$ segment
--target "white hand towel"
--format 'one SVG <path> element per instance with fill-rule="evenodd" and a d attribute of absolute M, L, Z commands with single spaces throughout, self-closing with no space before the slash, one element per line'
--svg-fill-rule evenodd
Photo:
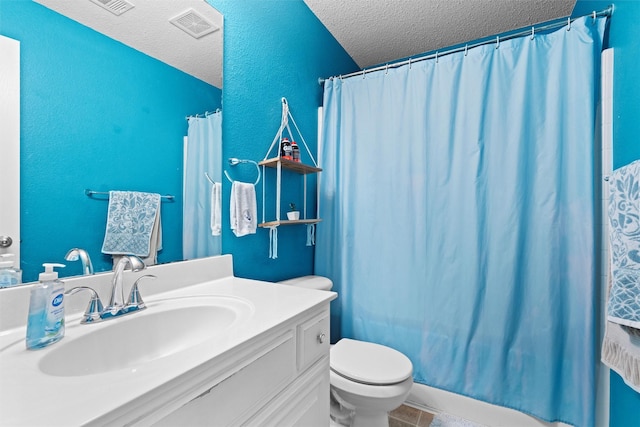
<path fill-rule="evenodd" d="M 232 185 L 230 205 L 230 211 L 231 229 L 238 238 L 249 234 L 255 234 L 257 226 L 257 206 L 255 189 L 253 184 L 234 181 Z"/>
<path fill-rule="evenodd" d="M 159 207 L 156 212 L 156 218 L 152 232 L 150 242 L 150 250 L 148 256 L 142 258 L 143 262 L 148 266 L 155 265 L 157 264 L 157 259 L 158 251 L 162 250 L 162 231 L 161 214 L 161 210 Z"/>
<path fill-rule="evenodd" d="M 610 321 L 606 321 L 605 335 L 603 339 L 601 361 L 607 366 L 620 375 L 626 384 L 640 394 L 640 330 L 615 323 Z"/>
<path fill-rule="evenodd" d="M 211 215 L 210 222 L 211 232 L 212 236 L 221 236 L 221 206 L 222 202 L 221 197 L 221 183 L 216 182 L 212 184 L 211 191 Z"/>

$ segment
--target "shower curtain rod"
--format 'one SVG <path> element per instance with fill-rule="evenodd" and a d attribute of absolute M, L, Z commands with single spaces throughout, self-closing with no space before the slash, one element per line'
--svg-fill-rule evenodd
<path fill-rule="evenodd" d="M 549 23 L 531 27 L 530 29 L 524 29 L 516 30 L 516 32 L 502 37 L 498 35 L 494 38 L 479 42 L 468 44 L 454 48 L 445 48 L 443 52 L 436 51 L 435 53 L 425 55 L 414 58 L 411 57 L 407 60 L 387 64 L 343 75 L 328 77 L 329 80 L 337 78 L 343 79 L 358 76 L 363 76 L 369 73 L 382 70 L 386 70 L 390 68 L 397 68 L 409 64 L 435 58 L 436 60 L 440 57 L 460 52 L 466 52 L 469 48 L 473 48 L 484 45 L 495 43 L 497 49 L 500 42 L 527 35 L 534 37 L 536 31 L 546 31 L 567 26 L 569 31 L 571 27 L 571 23 L 577 19 L 587 16 L 591 16 L 594 20 L 599 16 L 611 16 L 614 6 L 610 5 L 601 11 L 593 11 L 592 13 L 579 16 L 575 18 L 569 17 L 565 19 L 550 21 Z M 327 79 L 319 78 L 318 81 L 321 86 Z"/>
<path fill-rule="evenodd" d="M 211 115 L 221 112 L 221 109 L 219 108 L 214 111 L 205 111 L 205 113 L 192 115 L 193 116 L 186 116 L 185 119 L 188 120 L 190 119 L 188 118 L 205 118 Z"/>

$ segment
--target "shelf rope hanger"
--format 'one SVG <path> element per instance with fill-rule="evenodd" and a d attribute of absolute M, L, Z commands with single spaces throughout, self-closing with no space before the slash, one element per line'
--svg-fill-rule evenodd
<path fill-rule="evenodd" d="M 314 166 L 318 169 L 318 165 L 305 140 L 290 111 L 287 99 L 283 97 L 281 98 L 282 108 L 281 121 L 277 132 L 271 144 L 264 157 L 263 161 L 267 161 L 274 147 L 277 147 L 277 156 L 278 162 L 276 168 L 277 185 L 276 188 L 276 221 L 267 227 L 269 230 L 269 259 L 277 259 L 277 247 L 278 243 L 277 228 L 280 224 L 281 186 L 281 156 L 280 143 L 284 131 L 286 130 L 291 140 L 295 140 L 293 133 L 289 124 L 290 120 L 298 134 L 302 143 Z M 315 245 L 315 224 L 307 224 L 307 246 Z M 266 193 L 266 179 L 262 179 L 262 223 L 266 223 L 265 207 Z M 306 220 L 306 175 L 304 175 L 304 217 Z M 262 164 L 262 176 L 265 177 L 265 164 Z"/>
<path fill-rule="evenodd" d="M 278 144 L 282 137 L 283 131 L 286 129 L 291 140 L 294 140 L 293 134 L 289 125 L 289 118 L 293 124 L 295 129 L 300 137 L 305 149 L 312 161 L 314 166 L 318 167 L 316 160 L 309 149 L 307 144 L 293 117 L 290 112 L 287 99 L 283 97 L 281 98 L 282 106 L 282 113 L 280 126 L 263 160 L 263 161 L 268 159 L 271 152 L 276 144 Z M 277 152 L 277 158 L 280 158 L 280 149 Z"/>

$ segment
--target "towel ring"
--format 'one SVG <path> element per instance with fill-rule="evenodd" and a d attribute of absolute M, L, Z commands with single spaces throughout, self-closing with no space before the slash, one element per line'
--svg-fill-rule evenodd
<path fill-rule="evenodd" d="M 204 172 L 204 174 L 206 178 L 211 184 L 215 184 L 215 181 L 209 176 L 208 172 Z"/>
<path fill-rule="evenodd" d="M 261 176 L 261 174 L 260 169 L 256 161 L 243 159 L 234 158 L 229 158 L 229 165 L 231 166 L 235 166 L 242 163 L 249 163 L 254 164 L 257 170 L 258 174 L 257 178 L 254 184 L 255 185 L 257 185 L 260 180 Z M 225 170 L 224 169 L 224 173 L 229 182 L 233 183 L 234 181 L 229 175 L 227 171 Z"/>

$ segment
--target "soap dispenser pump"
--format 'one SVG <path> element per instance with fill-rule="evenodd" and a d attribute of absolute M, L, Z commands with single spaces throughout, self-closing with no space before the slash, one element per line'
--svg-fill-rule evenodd
<path fill-rule="evenodd" d="M 65 329 L 64 324 L 64 284 L 58 278 L 58 274 L 53 267 L 66 267 L 62 264 L 50 263 L 43 263 L 45 271 L 39 274 L 39 282 L 34 285 L 31 291 L 27 326 L 26 343 L 27 349 L 37 349 L 45 347 L 58 341 L 63 338 Z"/>

